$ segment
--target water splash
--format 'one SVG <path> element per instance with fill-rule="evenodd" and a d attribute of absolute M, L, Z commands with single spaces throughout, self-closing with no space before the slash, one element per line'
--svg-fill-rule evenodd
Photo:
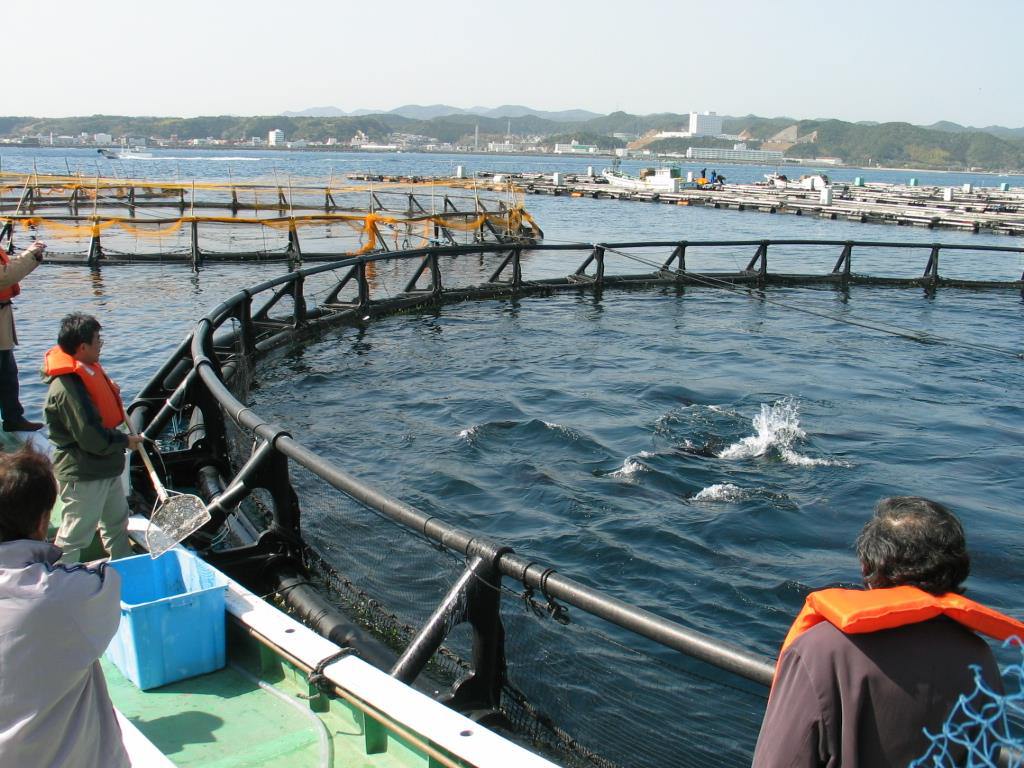
<path fill-rule="evenodd" d="M 799 420 L 799 407 L 795 398 L 787 397 L 773 404 L 761 404 L 760 412 L 751 420 L 755 433 L 727 447 L 718 454 L 719 459 L 739 459 L 761 457 L 773 451 L 786 463 L 799 466 L 850 466 L 841 460 L 809 457 L 798 452 L 794 447 L 806 439 L 806 432 L 801 428 Z"/>
<path fill-rule="evenodd" d="M 703 502 L 731 502 L 740 501 L 749 498 L 751 494 L 746 490 L 736 485 L 729 483 L 723 483 L 721 484 L 715 484 L 703 489 L 692 497 L 692 501 Z"/>
<path fill-rule="evenodd" d="M 649 468 L 639 460 L 651 457 L 657 455 L 653 452 L 645 451 L 641 451 L 640 453 L 626 457 L 621 467 L 616 471 L 608 472 L 606 476 L 611 477 L 629 479 L 634 479 L 635 475 L 641 472 L 649 471 Z"/>

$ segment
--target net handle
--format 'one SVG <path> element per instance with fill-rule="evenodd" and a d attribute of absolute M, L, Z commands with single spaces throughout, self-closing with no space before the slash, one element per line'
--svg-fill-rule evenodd
<path fill-rule="evenodd" d="M 156 492 L 161 505 L 166 503 L 169 499 L 169 495 L 157 475 L 151 460 L 145 449 L 144 444 L 140 444 L 135 449 L 139 454 L 141 458 Z M 131 423 L 123 403 L 118 396 L 122 415 L 129 432 L 132 436 L 137 436 L 132 429 Z"/>

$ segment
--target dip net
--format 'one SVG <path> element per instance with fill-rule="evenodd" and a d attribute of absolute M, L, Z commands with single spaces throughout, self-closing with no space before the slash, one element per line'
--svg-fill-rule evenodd
<path fill-rule="evenodd" d="M 1006 645 L 1015 645 L 1021 655 L 1022 662 L 1010 666 L 1003 671 L 1005 694 L 996 693 L 984 681 L 980 667 L 972 665 L 976 687 L 971 693 L 961 696 L 939 732 L 934 734 L 925 731 L 931 742 L 925 754 L 911 764 L 911 768 L 956 768 L 962 766 L 973 768 L 984 766 L 1006 766 L 1017 768 L 1024 763 L 1024 659 L 1024 649 L 1019 638 L 1011 638 Z"/>

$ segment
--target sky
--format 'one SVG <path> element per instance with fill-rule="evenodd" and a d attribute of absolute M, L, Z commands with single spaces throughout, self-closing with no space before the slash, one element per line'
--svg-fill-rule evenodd
<path fill-rule="evenodd" d="M 317 106 L 386 111 L 405 104 L 445 104 L 460 107 L 520 104 L 543 110 L 585 109 L 603 114 L 618 110 L 636 114 L 713 110 L 721 114 L 929 123 L 944 119 L 967 125 L 1024 127 L 1024 64 L 1020 55 L 1024 8 L 1022 0 L 859 0 L 843 3 L 820 0 L 629 0 L 519 0 L 513 4 L 474 0 L 274 0 L 177 0 L 173 3 L 54 0 L 4 3 L 5 73 L 0 114 L 51 117 L 96 114 L 179 116 L 218 115 L 270 115 Z"/>

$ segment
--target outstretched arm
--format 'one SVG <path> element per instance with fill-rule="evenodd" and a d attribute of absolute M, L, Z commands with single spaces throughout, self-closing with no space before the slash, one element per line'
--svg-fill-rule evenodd
<path fill-rule="evenodd" d="M 10 259 L 9 263 L 0 265 L 0 289 L 9 287 L 18 282 L 34 270 L 41 263 L 46 244 L 36 240 L 32 245 L 19 255 Z"/>

